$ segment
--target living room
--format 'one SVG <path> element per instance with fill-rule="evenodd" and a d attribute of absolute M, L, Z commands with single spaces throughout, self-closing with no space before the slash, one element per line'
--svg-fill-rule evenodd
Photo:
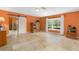
<path fill-rule="evenodd" d="M 3 32 L 3 36 L 0 38 L 4 38 L 2 39 L 1 40 L 1 50 L 26 50 L 24 51 L 31 50 L 50 50 L 48 51 L 53 50 L 79 50 L 79 48 L 77 47 L 79 36 L 79 23 L 78 25 L 79 19 L 78 21 L 79 17 L 79 10 L 78 12 L 79 8 L 77 7 L 5 7 L 7 8 L 3 7 L 5 8 L 0 8 L 0 18 L 1 32 L 1 36 Z M 73 46 L 75 41 L 76 42 L 77 42 L 75 46 Z M 31 43 L 30 43 L 27 42 L 31 42 L 33 38 L 34 41 Z M 71 45 L 70 46 L 67 44 L 71 43 Z M 52 45 L 53 41 L 55 41 L 54 44 L 53 43 Z M 64 43 L 66 46 L 66 47 L 63 45 Z M 55 47 L 50 47 L 53 45 Z M 33 45 L 31 48 L 31 44 Z M 55 39 L 52 41 L 50 40 Z M 26 44 L 26 42 L 28 43 L 29 44 Z M 65 40 L 60 40 L 63 39 Z M 55 43 L 58 42 L 57 44 Z M 13 45 L 11 44 L 14 43 Z M 66 40 L 67 38 L 67 42 Z M 11 45 L 11 49 L 10 47 Z M 47 38 L 49 39 L 46 39 Z M 25 45 L 24 43 L 25 42 Z M 49 44 L 50 43 L 52 44 Z M 25 47 L 26 46 L 28 47 Z M 21 48 L 22 47 L 24 48 Z M 59 48 L 56 48 L 57 47 Z M 63 48 L 64 47 L 66 48 Z"/>

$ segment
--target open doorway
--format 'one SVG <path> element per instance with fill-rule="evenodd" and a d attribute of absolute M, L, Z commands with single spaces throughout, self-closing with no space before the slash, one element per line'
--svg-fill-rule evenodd
<path fill-rule="evenodd" d="M 9 35 L 13 36 L 11 35 L 13 35 L 17 36 L 18 30 L 18 17 L 16 16 L 10 16 L 9 19 Z"/>
<path fill-rule="evenodd" d="M 39 20 L 35 20 L 34 22 L 34 26 L 33 30 L 35 31 L 32 32 L 40 32 L 40 21 Z"/>
<path fill-rule="evenodd" d="M 17 36 L 23 33 L 26 33 L 27 32 L 26 27 L 26 17 L 22 16 L 17 17 L 19 16 L 10 16 L 9 19 L 9 35 L 13 36 Z"/>

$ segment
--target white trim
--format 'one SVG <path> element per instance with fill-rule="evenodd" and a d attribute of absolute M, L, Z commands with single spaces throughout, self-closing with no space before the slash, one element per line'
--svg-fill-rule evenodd
<path fill-rule="evenodd" d="M 50 30 L 54 30 L 59 31 L 61 30 L 55 29 L 47 29 Z"/>
<path fill-rule="evenodd" d="M 46 32 L 48 32 L 48 17 L 46 20 Z"/>
<path fill-rule="evenodd" d="M 60 19 L 61 20 L 61 24 L 60 33 L 62 35 L 64 35 L 64 15 L 62 15 Z"/>

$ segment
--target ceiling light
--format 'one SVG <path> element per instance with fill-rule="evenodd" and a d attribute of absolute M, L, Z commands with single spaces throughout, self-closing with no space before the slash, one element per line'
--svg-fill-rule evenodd
<path fill-rule="evenodd" d="M 41 7 L 41 9 L 45 10 L 47 8 L 45 7 Z"/>
<path fill-rule="evenodd" d="M 0 17 L 0 22 L 4 22 L 6 20 L 2 17 Z"/>
<path fill-rule="evenodd" d="M 38 12 L 41 10 L 38 8 L 36 8 L 35 11 Z"/>

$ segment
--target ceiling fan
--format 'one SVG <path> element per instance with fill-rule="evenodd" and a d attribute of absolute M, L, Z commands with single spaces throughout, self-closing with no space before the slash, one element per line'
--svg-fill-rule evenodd
<path fill-rule="evenodd" d="M 41 9 L 46 10 L 44 9 L 48 9 L 45 7 L 41 7 Z"/>
<path fill-rule="evenodd" d="M 39 7 L 35 9 L 38 13 L 40 10 L 46 10 L 48 8 L 44 7 Z"/>

